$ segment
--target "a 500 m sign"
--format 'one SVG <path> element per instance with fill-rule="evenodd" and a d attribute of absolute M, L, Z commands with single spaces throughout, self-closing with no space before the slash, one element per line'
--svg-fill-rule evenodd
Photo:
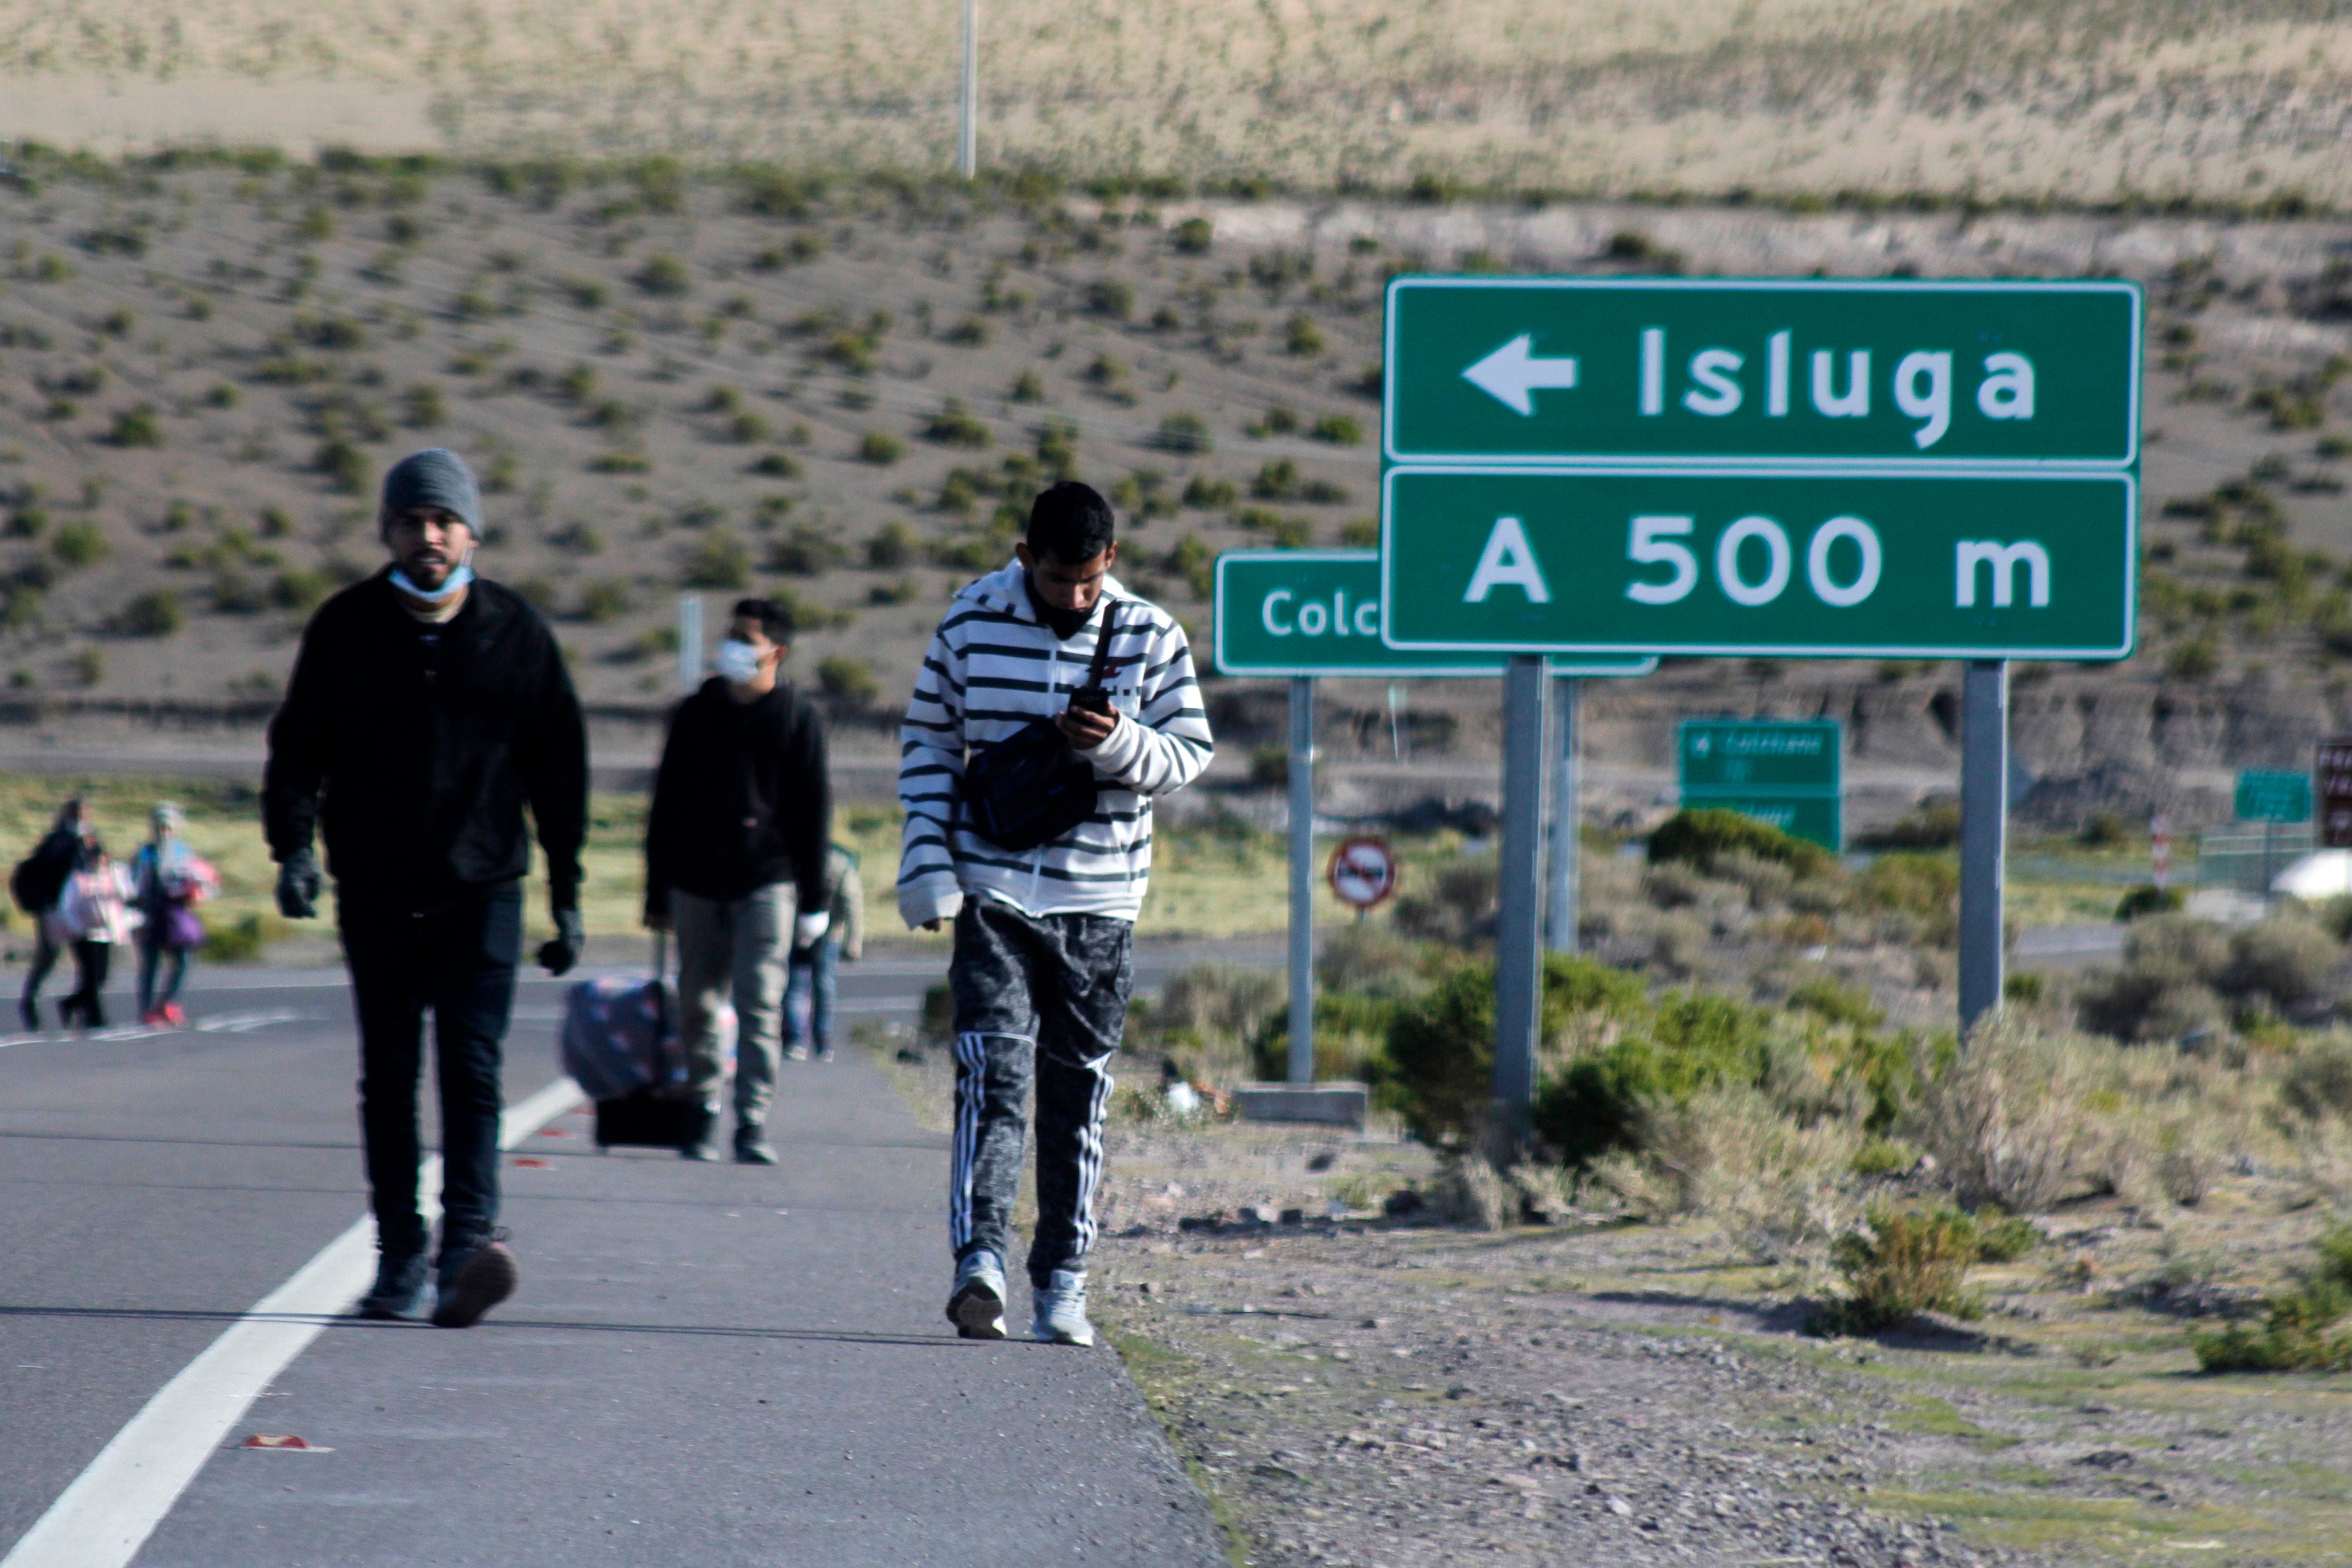
<path fill-rule="evenodd" d="M 2133 648 L 2137 480 L 2126 471 L 2004 475 L 1963 472 L 1861 474 L 1837 470 L 1436 468 L 1396 467 L 1384 475 L 1383 638 L 1396 649 L 1818 657 L 2120 659 Z"/>

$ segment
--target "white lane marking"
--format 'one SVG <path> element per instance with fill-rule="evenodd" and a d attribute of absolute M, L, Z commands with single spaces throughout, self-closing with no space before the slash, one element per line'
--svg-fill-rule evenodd
<path fill-rule="evenodd" d="M 0 1568 L 125 1568 L 255 1399 L 318 1335 L 327 1320 L 343 1313 L 373 1279 L 373 1220 L 363 1218 L 332 1241 L 283 1285 L 258 1302 L 160 1390 L 108 1444 L 5 1556 Z M 499 1147 L 508 1150 L 583 1100 L 570 1079 L 560 1079 L 504 1112 Z M 419 1190 L 428 1223 L 438 1215 L 441 1161 L 426 1161 Z"/>
<path fill-rule="evenodd" d="M 271 1025 L 305 1021 L 307 1016 L 294 1011 L 281 1009 L 278 1010 L 226 1014 L 201 1018 L 192 1026 L 198 1032 L 212 1034 L 246 1034 Z"/>

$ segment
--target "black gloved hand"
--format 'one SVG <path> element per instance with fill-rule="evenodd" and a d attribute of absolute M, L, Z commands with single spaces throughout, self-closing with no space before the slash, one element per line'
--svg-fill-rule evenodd
<path fill-rule="evenodd" d="M 584 946 L 584 925 L 577 909 L 560 909 L 552 911 L 557 935 L 542 945 L 538 953 L 538 963 L 552 976 L 561 976 L 572 969 L 578 960 Z"/>
<path fill-rule="evenodd" d="M 323 889 L 323 879 L 313 850 L 306 846 L 289 852 L 281 862 L 276 888 L 276 900 L 280 912 L 285 918 L 298 920 L 316 918 L 316 900 Z"/>

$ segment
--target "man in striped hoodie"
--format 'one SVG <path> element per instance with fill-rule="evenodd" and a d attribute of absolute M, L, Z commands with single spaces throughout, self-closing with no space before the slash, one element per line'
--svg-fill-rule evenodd
<path fill-rule="evenodd" d="M 1016 562 L 960 591 L 928 650 L 902 730 L 901 799 L 907 817 L 898 900 L 909 927 L 956 926 L 950 975 L 955 1007 L 957 1083 L 950 1226 L 957 1273 L 947 1313 L 964 1338 L 1003 1338 L 1004 1265 L 1033 1081 L 1037 1101 L 1037 1220 L 1028 1259 L 1038 1340 L 1090 1345 L 1084 1265 L 1094 1237 L 1093 1201 L 1102 1167 L 1102 1124 L 1132 980 L 1131 929 L 1147 890 L 1153 800 L 1183 787 L 1208 763 L 1213 749 L 1184 631 L 1164 610 L 1130 595 L 1109 574 L 1118 554 L 1110 507 L 1092 488 L 1064 481 L 1037 496 Z M 966 789 L 967 762 L 1043 719 L 1094 772 L 1096 808 L 1087 819 L 1035 847 L 1009 851 L 980 832 Z M 1073 705 L 1108 635 L 1107 706 Z"/>

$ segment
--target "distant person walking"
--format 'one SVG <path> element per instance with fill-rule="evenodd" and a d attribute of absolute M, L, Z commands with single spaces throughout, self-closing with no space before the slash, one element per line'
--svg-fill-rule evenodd
<path fill-rule="evenodd" d="M 30 1033 L 40 1029 L 38 1001 L 40 990 L 64 951 L 50 919 L 69 877 L 87 867 L 99 848 L 93 822 L 82 797 L 76 795 L 62 804 L 48 833 L 11 875 L 11 892 L 20 909 L 33 920 L 35 947 L 20 994 L 19 1013 L 22 1026 Z"/>
<path fill-rule="evenodd" d="M 813 1042 L 814 1059 L 825 1062 L 833 1058 L 833 1026 L 839 963 L 862 960 L 865 912 L 858 858 L 855 853 L 835 843 L 827 847 L 824 909 L 829 921 L 822 936 L 792 951 L 783 1012 L 787 1058 L 793 1060 L 809 1060 Z M 803 1009 L 808 1017 L 805 1036 L 800 1021 Z"/>
<path fill-rule="evenodd" d="M 1015 562 L 959 592 L 928 650 L 904 722 L 899 791 L 907 816 L 898 902 L 908 925 L 933 930 L 955 921 L 951 967 L 957 1068 L 949 1229 L 957 1268 L 947 1313 L 964 1338 L 1003 1338 L 1006 1256 L 1034 1079 L 1037 1109 L 1037 1219 L 1027 1259 L 1038 1340 L 1089 1346 L 1085 1266 L 1095 1234 L 1093 1202 L 1103 1163 L 1102 1124 L 1132 982 L 1131 936 L 1148 884 L 1153 801 L 1189 784 L 1211 760 L 1213 747 L 1184 630 L 1164 610 L 1131 596 L 1109 574 L 1118 554 L 1111 508 L 1086 485 L 1063 481 L 1036 497 Z"/>
<path fill-rule="evenodd" d="M 831 795 L 821 717 L 780 677 L 793 628 L 783 607 L 763 598 L 738 601 L 715 659 L 717 674 L 679 704 L 671 717 L 648 817 L 646 924 L 677 934 L 688 1092 L 705 1107 L 704 1135 L 681 1152 L 688 1158 L 715 1161 L 723 1066 L 721 1024 L 730 998 L 737 1023 L 733 1152 L 738 1163 L 772 1165 L 777 1159 L 764 1131 L 779 1067 L 788 952 L 823 937 L 828 924 L 826 875 Z"/>
<path fill-rule="evenodd" d="M 194 854 L 183 838 L 184 815 L 175 804 L 159 803 L 151 813 L 151 838 L 135 855 L 131 868 L 133 905 L 141 917 L 136 937 L 139 952 L 138 993 L 142 1023 L 150 1026 L 184 1024 L 185 1016 L 177 1001 L 192 952 L 202 943 L 205 931 L 194 906 L 218 892 L 218 878 L 211 866 Z M 156 987 L 159 970 L 163 973 L 163 986 Z"/>
<path fill-rule="evenodd" d="M 83 1028 L 94 1029 L 107 1026 L 102 997 L 115 948 L 130 940 L 138 919 L 130 907 L 131 886 L 130 873 L 93 844 L 84 866 L 68 876 L 49 921 L 58 945 L 70 947 L 76 963 L 77 989 L 58 1003 L 61 1026 L 71 1027 L 77 1019 Z"/>
<path fill-rule="evenodd" d="M 360 1030 L 362 1129 L 380 1250 L 378 1278 L 359 1306 L 362 1316 L 401 1318 L 415 1310 L 426 1279 L 427 1225 L 418 1210 L 419 1141 L 416 1103 L 425 1012 L 433 1012 L 445 1164 L 435 1324 L 468 1327 L 516 1289 L 520 1270 L 497 1226 L 502 1051 L 520 957 L 528 807 L 545 856 L 555 936 L 537 954 L 551 974 L 569 971 L 584 942 L 578 901 L 588 782 L 583 716 L 552 634 L 525 599 L 472 570 L 483 518 L 475 478 L 457 455 L 436 447 L 410 455 L 385 474 L 378 524 L 392 563 L 326 601 L 306 628 L 286 697 L 271 723 L 263 808 L 282 914 L 312 919 L 323 884 L 312 841 L 321 825 Z"/>

